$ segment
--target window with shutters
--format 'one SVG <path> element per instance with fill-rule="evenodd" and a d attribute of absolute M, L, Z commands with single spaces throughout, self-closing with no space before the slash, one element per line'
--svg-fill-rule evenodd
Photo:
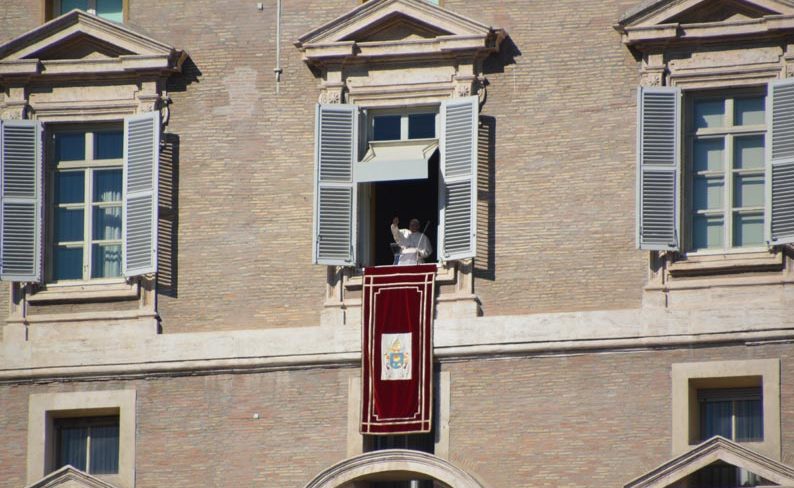
<path fill-rule="evenodd" d="M 725 252 L 735 250 L 762 250 L 766 249 L 764 232 L 765 212 L 765 153 L 766 139 L 765 92 L 757 90 L 714 94 L 698 93 L 687 95 L 685 106 L 686 126 L 685 149 L 686 159 L 685 194 L 687 202 L 686 249 L 691 252 Z"/>
<path fill-rule="evenodd" d="M 124 124 L 83 125 L 47 124 L 46 129 L 39 121 L 0 121 L 0 171 L 4 175 L 2 189 L 3 218 L 1 276 L 6 281 L 59 284 L 92 281 L 99 283 L 156 272 L 157 200 L 157 172 L 159 153 L 159 112 L 150 112 L 125 118 Z"/>
<path fill-rule="evenodd" d="M 47 178 L 49 193 L 47 234 L 49 238 L 46 273 L 49 282 L 118 278 L 122 277 L 122 219 L 123 129 L 121 124 L 90 129 L 80 128 L 53 128 L 49 137 Z"/>
<path fill-rule="evenodd" d="M 315 263 L 348 266 L 390 265 L 394 262 L 390 225 L 394 216 L 400 217 L 402 227 L 406 227 L 410 219 L 417 217 L 435 252 L 426 260 L 443 262 L 473 257 L 475 253 L 475 202 L 479 101 L 476 96 L 445 100 L 438 105 L 395 110 L 369 110 L 354 105 L 338 104 L 322 104 L 318 106 L 316 149 Z"/>

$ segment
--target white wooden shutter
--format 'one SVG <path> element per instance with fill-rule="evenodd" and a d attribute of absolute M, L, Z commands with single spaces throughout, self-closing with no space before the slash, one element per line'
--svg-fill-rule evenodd
<path fill-rule="evenodd" d="M 439 256 L 442 261 L 475 257 L 475 250 L 477 167 L 477 151 L 479 108 L 479 98 L 474 96 L 449 100 L 442 102 L 440 112 L 441 122 L 440 155 L 442 207 L 439 237 Z"/>
<path fill-rule="evenodd" d="M 654 250 L 679 250 L 680 222 L 680 169 L 681 165 L 680 144 L 680 97 L 680 89 L 672 87 L 641 87 L 638 96 L 638 135 L 637 148 L 638 154 L 637 201 L 637 245 L 639 249 Z"/>
<path fill-rule="evenodd" d="M 315 194 L 314 217 L 314 263 L 319 264 L 349 266 L 355 264 L 357 197 L 353 171 L 358 158 L 358 109 L 356 105 L 342 104 L 319 104 L 316 111 L 315 150 Z"/>
<path fill-rule="evenodd" d="M 771 81 L 768 87 L 767 120 L 768 133 L 767 142 L 767 227 L 767 239 L 770 245 L 777 245 L 794 242 L 794 79 L 784 79 Z"/>
<path fill-rule="evenodd" d="M 42 179 L 43 175 L 42 130 L 40 122 L 29 120 L 0 121 L 0 176 L 2 180 L 2 191 L 0 195 L 0 224 L 2 228 L 0 242 L 0 278 L 5 281 L 32 282 L 40 282 L 42 275 L 42 261 L 43 197 Z"/>
<path fill-rule="evenodd" d="M 124 156 L 123 179 L 124 198 L 123 211 L 123 270 L 126 277 L 157 272 L 157 220 L 158 210 L 157 205 L 160 128 L 159 112 L 148 112 L 143 114 L 126 118 L 124 126 Z"/>

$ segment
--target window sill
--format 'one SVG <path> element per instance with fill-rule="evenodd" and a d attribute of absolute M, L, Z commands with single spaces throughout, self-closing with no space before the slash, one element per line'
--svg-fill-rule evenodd
<path fill-rule="evenodd" d="M 58 284 L 50 284 L 35 291 L 27 299 L 28 303 L 66 302 L 108 300 L 131 300 L 139 297 L 139 286 L 137 282 L 115 281 L 109 282 L 105 281 L 100 283 Z"/>
<path fill-rule="evenodd" d="M 772 253 L 765 251 L 758 252 L 730 253 L 702 255 L 687 255 L 669 264 L 668 270 L 673 277 L 682 276 L 691 276 L 711 274 L 721 274 L 760 271 L 773 271 L 780 270 L 784 264 L 783 253 Z"/>
<path fill-rule="evenodd" d="M 436 283 L 441 284 L 450 284 L 455 283 L 456 277 L 456 267 L 454 263 L 449 263 L 445 264 L 439 263 L 427 263 L 429 264 L 437 264 Z M 353 272 L 354 274 L 345 280 L 345 288 L 352 290 L 357 290 L 362 288 L 363 284 L 363 268 L 356 268 Z"/>

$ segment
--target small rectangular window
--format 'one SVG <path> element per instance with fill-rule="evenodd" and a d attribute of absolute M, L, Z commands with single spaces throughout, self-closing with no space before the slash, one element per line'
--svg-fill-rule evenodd
<path fill-rule="evenodd" d="M 717 435 L 739 442 L 758 442 L 763 441 L 763 416 L 762 391 L 760 387 L 751 387 L 747 388 L 734 388 L 704 389 L 698 390 L 698 399 L 700 414 L 700 424 L 701 440 L 706 440 Z"/>
<path fill-rule="evenodd" d="M 119 420 L 118 416 L 74 418 L 55 419 L 54 424 L 56 436 L 55 437 L 56 469 L 68 465 L 91 474 L 118 474 L 119 452 Z"/>

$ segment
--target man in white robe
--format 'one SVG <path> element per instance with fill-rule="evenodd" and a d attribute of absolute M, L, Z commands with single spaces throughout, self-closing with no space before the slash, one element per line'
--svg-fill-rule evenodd
<path fill-rule="evenodd" d="M 398 227 L 399 223 L 399 218 L 395 217 L 392 222 L 391 226 L 391 230 L 395 243 L 399 244 L 400 252 L 397 265 L 414 265 L 424 263 L 424 259 L 431 255 L 433 251 L 432 245 L 427 237 L 423 233 L 419 231 L 420 224 L 417 219 L 411 219 L 408 229 L 401 229 Z"/>

